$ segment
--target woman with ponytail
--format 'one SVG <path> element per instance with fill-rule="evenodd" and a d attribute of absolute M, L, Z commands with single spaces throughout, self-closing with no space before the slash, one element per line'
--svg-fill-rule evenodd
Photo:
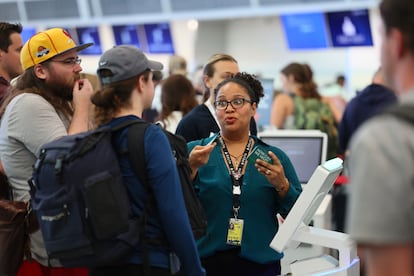
<path fill-rule="evenodd" d="M 281 78 L 283 86 L 283 93 L 277 95 L 273 101 L 270 121 L 272 126 L 278 129 L 318 129 L 328 134 L 328 158 L 336 157 L 337 152 L 337 129 L 334 114 L 335 110 L 332 110 L 330 105 L 326 103 L 318 92 L 317 85 L 313 79 L 313 72 L 311 68 L 308 64 L 290 63 L 281 70 Z"/>
<path fill-rule="evenodd" d="M 146 212 L 146 218 L 145 237 L 149 239 L 146 246 L 142 240 L 130 255 L 125 257 L 124 262 L 115 264 L 108 263 L 107 266 L 92 268 L 89 276 L 122 275 L 142 275 L 149 270 L 151 276 L 165 276 L 175 274 L 181 262 L 180 275 L 191 275 L 204 276 L 205 272 L 201 265 L 185 206 L 178 174 L 174 158 L 167 138 L 161 128 L 155 125 L 149 125 L 143 134 L 144 152 L 140 152 L 145 158 L 148 185 L 144 183 L 135 173 L 127 155 L 122 150 L 128 147 L 128 127 L 115 132 L 112 138 L 113 145 L 119 153 L 118 157 L 126 189 L 129 194 L 131 209 L 134 216 L 139 217 L 143 214 L 147 202 L 151 199 L 152 205 Z M 97 126 L 106 125 L 114 127 L 127 120 L 133 120 L 142 121 L 142 111 L 151 106 L 154 95 L 154 84 L 152 78 L 152 70 L 161 70 L 164 66 L 158 62 L 149 60 L 137 47 L 122 45 L 113 48 L 105 52 L 100 59 L 97 73 L 103 87 L 90 98 L 95 106 L 95 122 Z M 162 242 L 156 243 L 150 242 L 155 239 Z"/>

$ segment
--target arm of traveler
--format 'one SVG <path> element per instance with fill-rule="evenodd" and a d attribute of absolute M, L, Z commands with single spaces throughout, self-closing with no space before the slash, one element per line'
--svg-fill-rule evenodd
<path fill-rule="evenodd" d="M 405 275 L 410 276 L 414 276 L 414 244 L 407 242 L 407 244 L 385 245 L 361 245 L 362 251 L 361 261 L 365 267 L 365 271 L 367 276 Z"/>
<path fill-rule="evenodd" d="M 191 178 L 193 181 L 197 173 L 199 167 L 206 164 L 208 162 L 211 151 L 213 150 L 216 145 L 216 141 L 212 143 L 205 146 L 196 145 L 191 151 L 189 154 L 189 161 L 191 169 Z"/>
<path fill-rule="evenodd" d="M 148 134 L 147 133 L 152 131 L 146 131 L 145 144 L 145 156 L 150 156 L 147 160 L 148 178 L 154 195 L 162 226 L 171 249 L 179 257 L 182 267 L 183 275 L 197 275 L 201 276 L 205 274 L 204 270 L 202 269 L 200 260 L 185 205 L 181 185 L 174 158 L 171 151 L 167 151 L 170 147 L 168 140 L 159 128 L 158 130 Z"/>
<path fill-rule="evenodd" d="M 286 118 L 290 115 L 291 111 L 289 109 L 293 110 L 293 102 L 289 95 L 285 94 L 278 94 L 274 99 L 272 105 L 270 119 L 270 124 L 278 129 L 280 129 L 284 126 Z"/>
<path fill-rule="evenodd" d="M 89 112 L 91 104 L 90 99 L 94 91 L 92 85 L 89 80 L 85 79 L 80 79 L 75 85 L 73 89 L 73 106 L 74 112 L 73 117 L 68 130 L 68 134 L 74 134 L 85 131 L 89 130 Z"/>

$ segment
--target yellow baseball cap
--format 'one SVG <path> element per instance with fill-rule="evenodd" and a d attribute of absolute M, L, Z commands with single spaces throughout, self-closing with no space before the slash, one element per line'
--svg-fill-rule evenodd
<path fill-rule="evenodd" d="M 81 45 L 77 46 L 71 37 L 69 33 L 65 29 L 59 28 L 52 28 L 34 35 L 25 43 L 21 51 L 20 56 L 22 66 L 24 70 L 25 70 L 35 65 L 43 62 L 56 56 L 64 53 L 68 51 L 73 50 L 80 51 L 88 47 L 93 45 L 93 43 L 88 43 Z"/>

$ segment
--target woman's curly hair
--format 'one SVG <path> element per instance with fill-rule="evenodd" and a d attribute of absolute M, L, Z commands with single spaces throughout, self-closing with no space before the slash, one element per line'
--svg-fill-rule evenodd
<path fill-rule="evenodd" d="M 262 85 L 255 75 L 244 72 L 240 72 L 224 80 L 216 87 L 214 91 L 214 92 L 216 96 L 221 87 L 230 82 L 236 83 L 245 88 L 247 91 L 252 102 L 255 102 L 258 106 L 260 99 L 260 98 L 264 97 L 264 90 Z"/>

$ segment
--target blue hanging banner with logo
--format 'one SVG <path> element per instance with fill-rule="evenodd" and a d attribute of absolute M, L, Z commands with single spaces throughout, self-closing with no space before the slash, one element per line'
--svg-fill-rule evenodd
<path fill-rule="evenodd" d="M 373 41 L 371 31 L 369 16 L 369 10 L 354 10 L 352 11 L 328 12 L 327 17 L 328 22 L 331 36 L 332 46 L 335 47 L 368 46 L 373 46 Z"/>
<path fill-rule="evenodd" d="M 83 50 L 80 54 L 85 55 L 101 55 L 102 53 L 102 49 L 100 40 L 99 31 L 97 27 L 78 27 L 80 28 L 76 28 L 76 32 L 78 41 L 79 44 L 92 43 L 93 43 L 93 45 Z"/>
<path fill-rule="evenodd" d="M 170 27 L 168 23 L 159 23 L 155 24 L 145 24 L 144 26 L 146 42 L 147 42 L 148 52 L 154 54 L 174 54 L 175 52 L 171 34 Z"/>
<path fill-rule="evenodd" d="M 112 27 L 116 45 L 132 45 L 141 48 L 141 45 L 140 40 L 138 36 L 138 32 L 137 25 L 117 25 L 119 26 L 114 26 Z"/>
<path fill-rule="evenodd" d="M 311 13 L 289 14 L 281 15 L 281 20 L 282 26 L 284 30 L 285 36 L 288 43 L 288 47 L 290 50 L 311 49 L 323 49 L 328 47 L 327 31 L 326 28 L 324 14 L 319 12 Z"/>

